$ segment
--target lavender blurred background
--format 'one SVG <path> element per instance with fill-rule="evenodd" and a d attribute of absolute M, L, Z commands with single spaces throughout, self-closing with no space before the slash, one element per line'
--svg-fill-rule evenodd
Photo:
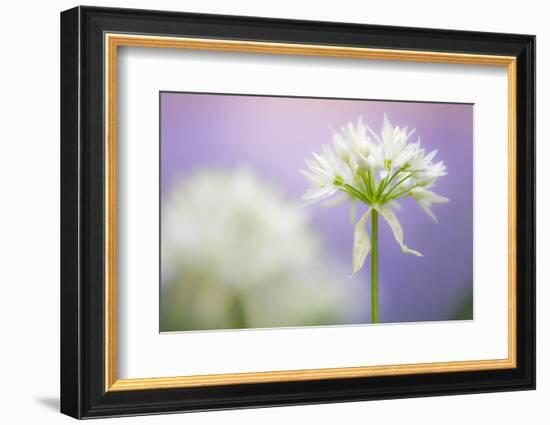
<path fill-rule="evenodd" d="M 400 202 L 404 208 L 397 213 L 405 233 L 405 244 L 423 253 L 421 258 L 402 253 L 386 223 L 382 221 L 380 232 L 380 313 L 382 322 L 406 322 L 463 319 L 472 319 L 473 289 L 472 279 L 473 255 L 473 105 L 456 104 L 227 95 L 162 92 L 161 97 L 161 205 L 181 176 L 188 176 L 203 169 L 234 170 L 244 166 L 254 172 L 260 179 L 281 187 L 286 197 L 299 203 L 308 185 L 299 170 L 304 168 L 304 159 L 310 157 L 312 152 L 319 152 L 322 144 L 331 144 L 331 126 L 337 129 L 362 115 L 363 121 L 376 131 L 380 130 L 383 114 L 387 113 L 392 124 L 414 128 L 425 150 L 440 149 L 435 160 L 444 160 L 449 174 L 439 179 L 434 191 L 451 199 L 449 203 L 433 206 L 439 222 L 435 224 L 410 198 Z M 314 231 L 319 234 L 330 260 L 345 265 L 347 274 L 351 274 L 351 256 L 353 241 L 353 228 L 349 220 L 349 205 L 327 208 L 317 204 L 308 207 Z M 369 297 L 370 263 L 368 259 L 363 270 L 351 279 L 349 285 L 365 286 L 364 297 Z M 367 298 L 362 310 L 356 314 L 355 323 L 369 322 L 370 308 Z"/>

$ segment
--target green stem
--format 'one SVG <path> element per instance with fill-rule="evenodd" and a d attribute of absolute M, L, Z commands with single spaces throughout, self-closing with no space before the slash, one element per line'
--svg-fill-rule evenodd
<path fill-rule="evenodd" d="M 371 233 L 372 241 L 371 268 L 371 313 L 372 323 L 379 323 L 379 314 L 378 291 L 378 211 L 374 209 L 372 211 L 372 235 Z"/>
<path fill-rule="evenodd" d="M 345 184 L 342 186 L 348 193 L 352 194 L 359 199 L 367 203 L 368 203 L 368 199 L 360 192 L 352 186 L 348 185 L 350 184 Z"/>
<path fill-rule="evenodd" d="M 391 196 L 388 195 L 388 196 L 384 198 L 384 202 L 387 202 L 404 196 L 409 194 L 412 190 L 420 186 L 421 185 L 417 184 L 397 194 L 395 194 Z"/>
<path fill-rule="evenodd" d="M 385 199 L 390 199 L 390 197 L 397 187 L 407 180 L 411 177 L 411 174 L 408 175 L 400 180 L 391 188 L 387 194 L 386 193 Z M 407 190 L 409 190 L 408 188 Z"/>

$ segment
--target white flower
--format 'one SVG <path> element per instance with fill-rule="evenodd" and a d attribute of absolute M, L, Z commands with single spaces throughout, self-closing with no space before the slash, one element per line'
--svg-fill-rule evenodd
<path fill-rule="evenodd" d="M 403 242 L 404 237 L 402 228 L 393 210 L 398 206 L 397 200 L 411 196 L 434 221 L 435 217 L 431 209 L 432 204 L 448 202 L 448 198 L 439 195 L 428 189 L 434 186 L 439 177 L 446 175 L 446 168 L 443 162 L 432 162 L 438 150 L 427 153 L 421 148 L 420 137 L 413 144 L 409 140 L 416 130 L 392 125 L 384 113 L 383 124 L 379 135 L 363 123 L 360 116 L 355 127 L 351 122 L 342 127 L 340 133 L 333 131 L 333 143 L 337 156 L 329 147 L 324 146 L 322 155 L 314 154 L 314 161 L 306 161 L 309 171 L 302 171 L 311 185 L 303 199 L 308 203 L 326 199 L 339 191 L 345 194 L 343 200 L 361 201 L 370 207 L 355 225 L 354 239 L 353 270 L 354 274 L 361 268 L 370 250 L 370 241 L 364 228 L 372 210 L 377 210 L 390 226 L 396 240 L 404 253 L 420 256 L 419 252 L 409 248 Z"/>

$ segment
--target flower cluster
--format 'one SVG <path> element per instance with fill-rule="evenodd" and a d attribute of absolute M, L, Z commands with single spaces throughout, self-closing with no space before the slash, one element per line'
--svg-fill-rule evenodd
<path fill-rule="evenodd" d="M 436 222 L 436 218 L 431 209 L 432 204 L 449 202 L 447 198 L 437 194 L 431 190 L 440 176 L 446 175 L 446 167 L 442 161 L 434 162 L 437 150 L 426 153 L 420 143 L 420 138 L 415 142 L 409 142 L 416 130 L 392 125 L 385 114 L 380 135 L 365 125 L 360 116 L 355 126 L 351 123 L 342 127 L 340 132 L 333 131 L 333 149 L 325 144 L 322 149 L 322 154 L 313 153 L 313 159 L 306 161 L 308 169 L 301 171 L 311 186 L 303 198 L 306 203 L 322 201 L 338 192 L 342 194 L 340 201 L 351 200 L 353 205 L 359 200 L 370 207 L 356 223 L 353 259 L 353 274 L 361 268 L 370 249 L 370 241 L 365 230 L 365 224 L 373 210 L 380 214 L 389 224 L 397 241 L 403 252 L 421 256 L 419 252 L 408 248 L 403 241 L 403 230 L 393 210 L 399 206 L 396 201 L 409 196 L 415 199 L 421 208 Z"/>

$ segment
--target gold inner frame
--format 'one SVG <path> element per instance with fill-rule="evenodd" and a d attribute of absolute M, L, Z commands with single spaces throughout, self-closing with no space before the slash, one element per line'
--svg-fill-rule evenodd
<path fill-rule="evenodd" d="M 501 56 L 368 48 L 226 40 L 152 36 L 105 33 L 105 188 L 105 369 L 105 391 L 121 391 L 242 384 L 398 375 L 505 369 L 516 367 L 516 256 L 517 248 L 516 213 L 516 58 L 512 56 Z M 117 208 L 116 183 L 117 63 L 117 49 L 120 46 L 242 52 L 273 54 L 336 57 L 348 58 L 460 64 L 505 66 L 508 73 L 508 357 L 504 359 L 443 362 L 371 366 L 220 374 L 126 379 L 117 379 L 116 270 L 117 261 L 116 248 L 116 214 Z"/>

